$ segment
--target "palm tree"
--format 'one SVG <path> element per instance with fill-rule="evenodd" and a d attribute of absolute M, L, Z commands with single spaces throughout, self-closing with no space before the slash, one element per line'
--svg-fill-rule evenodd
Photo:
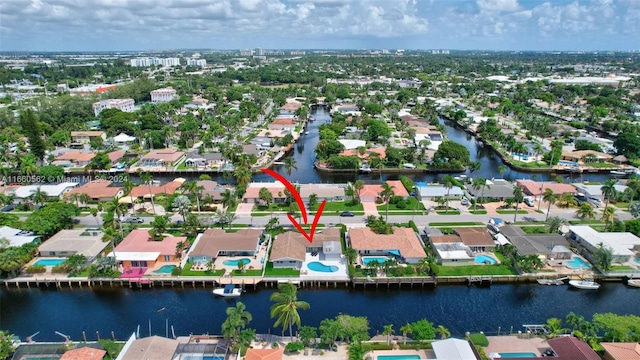
<path fill-rule="evenodd" d="M 562 326 L 562 322 L 560 319 L 556 318 L 550 318 L 545 325 L 545 326 L 549 331 L 549 337 L 554 338 L 559 332 L 563 331 Z"/>
<path fill-rule="evenodd" d="M 442 325 L 437 325 L 439 326 L 435 329 L 436 333 L 440 334 L 441 339 L 445 339 L 452 335 L 451 334 L 449 330 L 445 327 Z"/>
<path fill-rule="evenodd" d="M 228 209 L 232 207 L 235 203 L 235 198 L 234 193 L 232 193 L 229 189 L 225 189 L 223 193 L 221 194 L 222 200 L 222 202 L 221 200 L 223 206 Z"/>
<path fill-rule="evenodd" d="M 154 215 L 156 214 L 155 210 L 155 206 L 152 192 L 151 187 L 151 185 L 153 181 L 153 177 L 150 173 L 146 172 L 139 174 L 141 181 L 143 184 L 147 184 L 149 192 L 150 199 L 152 207 L 152 211 Z"/>
<path fill-rule="evenodd" d="M 132 206 L 133 206 L 134 202 L 133 196 L 131 192 L 135 185 L 132 181 L 130 177 L 127 177 L 123 183 L 123 187 L 124 193 L 129 195 Z"/>
<path fill-rule="evenodd" d="M 285 328 L 288 326 L 292 342 L 293 340 L 293 325 L 300 327 L 301 323 L 300 316 L 297 309 L 307 310 L 311 306 L 306 302 L 297 300 L 297 287 L 290 283 L 283 283 L 278 286 L 278 292 L 274 293 L 270 296 L 270 300 L 276 302 L 271 307 L 270 314 L 272 318 L 277 317 L 276 321 L 274 324 L 275 327 L 282 326 L 282 334 L 284 335 Z"/>
<path fill-rule="evenodd" d="M 549 231 L 549 233 L 557 233 L 562 225 L 565 223 L 565 219 L 562 218 L 557 216 L 553 216 L 546 219 L 545 223 Z"/>
<path fill-rule="evenodd" d="M 406 344 L 407 334 L 409 334 L 413 332 L 413 330 L 410 324 L 408 323 L 399 328 L 402 333 L 403 337 L 403 343 Z"/>
<path fill-rule="evenodd" d="M 82 194 L 79 194 L 79 199 L 83 204 L 85 207 L 91 199 L 91 198 L 88 194 L 84 193 L 80 193 Z"/>
<path fill-rule="evenodd" d="M 239 166 L 234 170 L 233 174 L 236 179 L 237 182 L 239 187 L 244 188 L 248 185 L 251 180 L 252 175 L 251 171 L 248 166 Z"/>
<path fill-rule="evenodd" d="M 617 217 L 615 214 L 616 209 L 612 206 L 606 206 L 603 210 L 602 215 L 602 219 L 605 223 L 605 231 L 608 230 L 608 229 L 610 225 Z"/>
<path fill-rule="evenodd" d="M 392 185 L 390 185 L 386 182 L 382 184 L 382 191 L 380 194 L 385 202 L 386 204 L 386 216 L 385 221 L 388 222 L 388 218 L 389 202 L 390 199 L 395 193 L 393 189 L 396 187 Z"/>
<path fill-rule="evenodd" d="M 609 180 L 605 180 L 604 184 L 601 188 L 602 193 L 605 201 L 605 208 L 608 207 L 610 200 L 616 196 L 617 192 L 615 187 L 617 183 L 617 180 L 613 179 L 607 179 Z"/>
<path fill-rule="evenodd" d="M 105 227 L 107 227 L 106 224 L 110 223 L 111 227 L 115 228 L 117 223 L 119 227 L 121 237 L 123 238 L 122 220 L 122 216 L 126 213 L 127 209 L 126 204 L 119 202 L 119 199 L 114 197 L 110 202 L 106 203 L 105 208 L 106 215 L 104 219 L 105 223 Z"/>
<path fill-rule="evenodd" d="M 390 336 L 394 334 L 395 332 L 393 328 L 393 324 L 387 324 L 389 325 L 384 325 L 384 329 L 382 334 L 387 336 L 387 345 L 389 345 L 390 341 Z"/>
<path fill-rule="evenodd" d="M 229 225 L 229 228 L 231 228 L 232 224 L 238 217 L 232 212 L 227 208 L 228 209 L 224 210 L 220 209 L 216 212 L 215 217 L 216 218 L 218 223 L 222 224 L 222 228 L 224 229 L 224 225 L 227 224 Z"/>
<path fill-rule="evenodd" d="M 449 205 L 449 200 L 450 190 L 452 189 L 454 180 L 450 175 L 445 175 L 443 179 L 443 185 L 447 190 L 446 201 L 446 205 L 445 213 L 448 214 Z"/>
<path fill-rule="evenodd" d="M 186 191 L 191 195 L 195 197 L 196 202 L 197 206 L 197 211 L 199 212 L 201 211 L 200 202 L 200 195 L 204 187 L 200 185 L 198 185 L 197 181 L 193 180 L 194 181 L 188 181 L 182 184 L 181 188 L 182 188 Z"/>
<path fill-rule="evenodd" d="M 47 193 L 43 191 L 41 191 L 41 187 L 37 187 L 37 188 L 33 195 L 32 196 L 32 201 L 37 205 L 41 205 L 46 201 L 47 197 Z"/>
<path fill-rule="evenodd" d="M 486 179 L 482 178 L 474 178 L 472 182 L 471 187 L 476 195 L 473 210 L 475 214 L 476 210 L 476 209 L 479 197 L 477 195 L 478 191 L 479 191 L 485 187 L 486 183 Z"/>
<path fill-rule="evenodd" d="M 364 188 L 365 184 L 363 180 L 358 180 L 353 184 L 353 188 L 355 192 L 355 193 L 358 203 L 362 202 L 361 201 L 360 196 L 361 192 Z"/>
<path fill-rule="evenodd" d="M 481 162 L 477 161 L 473 162 L 470 162 L 468 166 L 471 176 L 472 174 L 473 176 L 474 172 L 479 171 L 481 168 Z"/>
<path fill-rule="evenodd" d="M 283 161 L 286 173 L 287 173 L 287 175 L 291 176 L 292 170 L 293 169 L 297 170 L 298 169 L 296 160 L 292 157 L 294 156 L 288 156 L 290 157 L 286 157 Z"/>
<path fill-rule="evenodd" d="M 498 172 L 501 177 L 502 177 L 503 174 L 508 171 L 508 169 L 505 165 L 501 165 L 499 166 L 498 167 Z"/>
<path fill-rule="evenodd" d="M 223 322 L 222 327 L 223 335 L 225 339 L 230 340 L 237 341 L 240 334 L 241 329 L 245 328 L 248 323 L 252 320 L 252 315 L 246 310 L 246 306 L 241 302 L 237 302 L 234 307 L 229 307 L 226 309 L 227 319 Z"/>
<path fill-rule="evenodd" d="M 584 221 L 585 220 L 591 220 L 595 219 L 596 215 L 596 213 L 592 205 L 586 202 L 582 202 L 578 208 L 575 213 L 577 217 Z"/>
<path fill-rule="evenodd" d="M 515 186 L 513 190 L 513 193 L 516 204 L 514 216 L 514 223 L 516 222 L 518 211 L 519 203 L 523 201 L 523 193 L 521 188 L 517 186 Z"/>
<path fill-rule="evenodd" d="M 548 208 L 546 217 L 545 221 L 549 218 L 550 210 L 551 205 L 555 204 L 556 201 L 558 197 L 553 191 L 551 188 L 546 188 L 543 194 L 543 200 L 548 203 Z"/>

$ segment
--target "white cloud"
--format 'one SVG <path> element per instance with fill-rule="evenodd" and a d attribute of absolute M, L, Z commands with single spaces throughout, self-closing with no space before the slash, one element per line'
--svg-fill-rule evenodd
<path fill-rule="evenodd" d="M 498 12 L 511 12 L 520 11 L 521 7 L 517 0 L 477 0 L 477 4 L 481 11 Z"/>

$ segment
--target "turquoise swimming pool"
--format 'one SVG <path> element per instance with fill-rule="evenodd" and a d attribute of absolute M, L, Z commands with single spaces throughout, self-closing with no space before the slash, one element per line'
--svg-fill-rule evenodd
<path fill-rule="evenodd" d="M 308 269 L 313 271 L 330 273 L 331 272 L 336 272 L 340 269 L 336 266 L 332 266 L 334 265 L 329 266 L 325 265 L 320 262 L 311 262 L 307 264 Z"/>
<path fill-rule="evenodd" d="M 248 258 L 241 258 L 243 259 L 233 260 L 227 260 L 223 261 L 223 265 L 228 266 L 237 266 L 239 262 L 243 262 L 245 266 L 246 265 L 248 264 L 252 261 Z"/>
<path fill-rule="evenodd" d="M 493 257 L 486 255 L 477 255 L 476 257 L 475 255 L 474 261 L 479 264 L 495 264 L 498 262 Z"/>
<path fill-rule="evenodd" d="M 536 358 L 539 356 L 535 353 L 527 352 L 519 352 L 515 353 L 499 353 L 500 357 L 503 358 Z"/>
<path fill-rule="evenodd" d="M 154 271 L 154 273 L 163 274 L 171 274 L 173 269 L 177 267 L 174 265 L 165 265 L 158 269 L 159 270 Z"/>
<path fill-rule="evenodd" d="M 380 264 L 382 264 L 390 258 L 386 257 L 364 257 L 363 256 L 362 261 L 365 266 L 369 265 L 369 263 L 373 261 L 377 261 Z"/>
<path fill-rule="evenodd" d="M 417 355 L 379 355 L 378 357 L 377 355 L 377 360 L 419 360 L 421 356 Z"/>
<path fill-rule="evenodd" d="M 66 261 L 66 259 L 40 259 L 33 263 L 33 266 L 41 266 L 52 267 L 60 265 Z"/>
<path fill-rule="evenodd" d="M 587 262 L 581 258 L 577 257 L 573 257 L 571 261 L 565 262 L 566 266 L 572 269 L 587 269 L 591 268 L 591 265 Z"/>

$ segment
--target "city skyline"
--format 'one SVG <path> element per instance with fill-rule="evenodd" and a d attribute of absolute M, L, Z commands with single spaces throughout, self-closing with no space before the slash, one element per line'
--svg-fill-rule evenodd
<path fill-rule="evenodd" d="M 640 50 L 640 1 L 624 0 L 569 0 L 547 1 L 525 0 L 379 0 L 228 0 L 212 2 L 203 0 L 175 0 L 158 3 L 154 1 L 99 0 L 88 2 L 72 0 L 12 0 L 0 3 L 0 51 L 119 51 L 185 49 L 382 49 L 530 50 L 551 51 Z"/>

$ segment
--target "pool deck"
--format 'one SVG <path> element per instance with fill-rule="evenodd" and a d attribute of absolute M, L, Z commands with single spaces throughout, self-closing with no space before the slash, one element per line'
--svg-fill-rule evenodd
<path fill-rule="evenodd" d="M 325 260 L 323 253 L 313 257 L 310 253 L 305 253 L 305 261 L 302 265 L 300 273 L 300 280 L 309 280 L 314 279 L 323 280 L 327 279 L 330 280 L 349 280 L 349 279 L 346 261 L 343 257 L 340 261 L 332 260 Z M 307 264 L 311 262 L 320 262 L 327 266 L 338 266 L 338 271 L 334 272 L 319 272 L 308 269 Z"/>
<path fill-rule="evenodd" d="M 416 356 L 414 355 L 420 356 L 420 359 L 435 359 L 435 353 L 431 350 L 377 350 L 366 354 L 370 356 L 373 360 L 377 360 L 379 356 L 407 356 L 411 355 Z"/>
<path fill-rule="evenodd" d="M 512 336 L 488 336 L 489 344 L 484 350 L 487 356 L 492 353 L 506 353 L 529 352 L 534 353 L 541 357 L 542 352 L 550 347 L 547 342 L 546 339 L 538 337 L 528 337 L 526 333 L 521 336 L 514 335 Z"/>

